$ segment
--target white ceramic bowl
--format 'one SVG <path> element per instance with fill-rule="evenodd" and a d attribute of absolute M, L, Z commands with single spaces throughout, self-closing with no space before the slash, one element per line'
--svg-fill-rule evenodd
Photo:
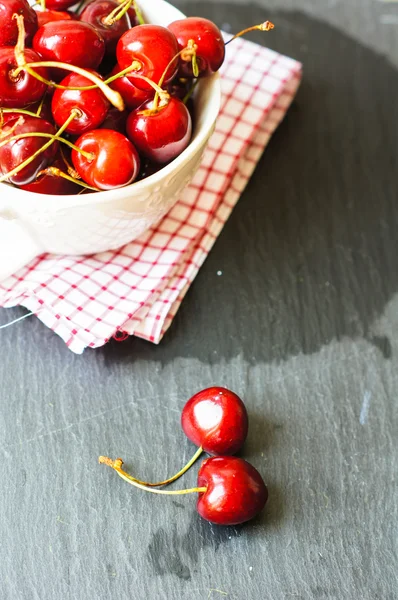
<path fill-rule="evenodd" d="M 159 221 L 173 206 L 182 190 L 190 181 L 200 164 L 203 152 L 214 128 L 220 105 L 220 84 L 218 74 L 200 81 L 195 94 L 195 105 L 196 121 L 192 141 L 186 150 L 170 164 L 146 179 L 122 188 L 85 195 L 55 196 L 38 194 L 14 188 L 5 184 L 0 184 L 0 281 L 16 271 L 33 258 L 45 252 L 60 254 L 90 254 L 117 248 L 133 240 Z M 147 22 L 163 25 L 184 17 L 180 11 L 163 0 L 151 0 L 143 3 L 144 15 Z"/>

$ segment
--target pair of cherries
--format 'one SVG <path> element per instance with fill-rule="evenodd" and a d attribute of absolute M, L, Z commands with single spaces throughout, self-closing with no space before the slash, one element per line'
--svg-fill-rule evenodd
<path fill-rule="evenodd" d="M 59 179 L 65 180 L 65 193 L 76 193 L 77 184 L 92 190 L 107 190 L 126 185 L 155 172 L 176 158 L 189 144 L 192 133 L 192 115 L 191 96 L 197 79 L 211 75 L 221 67 L 225 56 L 225 44 L 218 26 L 206 19 L 194 17 L 178 20 L 165 27 L 144 23 L 135 0 L 92 0 L 78 15 L 67 10 L 76 2 L 72 0 L 45 0 L 41 0 L 42 10 L 36 12 L 23 0 L 0 0 L 0 11 L 6 23 L 0 34 L 0 179 L 27 190 L 46 193 L 61 193 Z M 274 26 L 267 22 L 251 29 L 268 30 Z"/>
<path fill-rule="evenodd" d="M 247 436 L 248 428 L 248 416 L 244 403 L 234 392 L 222 387 L 210 387 L 196 394 L 184 405 L 181 417 L 181 426 L 186 435 L 199 449 L 185 467 L 175 475 L 161 482 L 151 483 L 140 480 L 123 471 L 123 461 L 119 458 L 115 460 L 103 456 L 99 457 L 99 462 L 110 466 L 127 482 L 141 489 L 159 494 L 179 495 L 198 492 L 197 511 L 204 519 L 219 525 L 234 525 L 243 523 L 255 517 L 264 507 L 268 498 L 268 490 L 259 472 L 248 462 L 232 455 L 240 450 Z M 199 469 L 196 488 L 170 491 L 153 489 L 173 482 L 186 472 L 200 456 L 203 451 L 213 456 L 204 460 Z"/>

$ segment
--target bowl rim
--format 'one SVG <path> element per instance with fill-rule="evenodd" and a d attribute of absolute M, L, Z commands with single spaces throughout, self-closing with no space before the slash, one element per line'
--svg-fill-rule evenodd
<path fill-rule="evenodd" d="M 44 204 L 57 197 L 57 209 L 63 209 L 73 206 L 85 206 L 125 198 L 129 189 L 135 196 L 143 192 L 149 192 L 153 186 L 160 183 L 188 163 L 191 159 L 205 143 L 211 132 L 220 110 L 221 102 L 221 91 L 220 76 L 218 72 L 210 76 L 199 80 L 198 89 L 205 84 L 210 88 L 210 94 L 209 113 L 206 118 L 207 126 L 202 126 L 184 151 L 170 163 L 146 178 L 118 188 L 100 191 L 84 195 L 74 194 L 66 195 L 42 194 L 12 187 L 13 193 L 12 202 L 21 203 L 39 201 Z M 153 4 L 166 5 L 174 10 L 176 18 L 186 19 L 186 15 L 167 0 L 152 0 Z M 7 183 L 3 183 L 5 193 L 11 187 Z M 143 14 L 145 10 L 143 6 Z"/>

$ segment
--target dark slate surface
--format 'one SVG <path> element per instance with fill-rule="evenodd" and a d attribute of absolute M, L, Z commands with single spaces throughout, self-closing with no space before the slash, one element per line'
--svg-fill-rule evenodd
<path fill-rule="evenodd" d="M 397 598 L 397 493 L 398 211 L 397 207 L 398 73 L 388 60 L 329 25 L 298 12 L 266 11 L 257 7 L 189 2 L 181 7 L 235 29 L 272 17 L 278 26 L 272 35 L 252 37 L 305 62 L 305 78 L 297 100 L 271 143 L 245 193 L 189 293 L 170 332 L 158 348 L 134 339 L 75 357 L 60 340 L 33 318 L 1 332 L 0 461 L 0 600 L 217 599 L 235 600 L 274 599 L 392 600 Z M 180 408 L 193 392 L 212 383 L 230 386 L 246 399 L 252 425 L 244 454 L 263 474 L 270 488 L 270 500 L 262 516 L 247 526 L 221 529 L 201 521 L 194 511 L 194 498 L 161 498 L 138 492 L 96 462 L 99 454 L 121 455 L 136 474 L 157 478 L 175 471 L 194 451 L 179 429 Z M 357 1 L 334 3 L 334 18 L 356 18 Z M 17 309 L 0 312 L 1 323 L 24 313 Z M 377 9 L 366 3 L 369 27 Z M 195 484 L 195 468 L 184 478 L 187 485 Z"/>

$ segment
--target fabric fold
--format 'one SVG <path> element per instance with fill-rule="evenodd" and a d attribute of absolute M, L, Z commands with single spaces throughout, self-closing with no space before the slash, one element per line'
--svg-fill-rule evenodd
<path fill-rule="evenodd" d="M 210 141 L 201 165 L 192 182 L 183 192 L 180 199 L 160 223 L 133 242 L 117 250 L 86 257 L 43 255 L 0 284 L 0 305 L 6 307 L 21 305 L 34 312 L 41 321 L 59 335 L 73 352 L 80 353 L 87 347 L 100 347 L 120 330 L 155 343 L 159 342 L 171 324 L 185 295 L 240 197 L 273 133 L 283 119 L 299 87 L 302 71 L 301 63 L 253 43 L 240 39 L 229 46 L 221 78 L 223 100 L 215 131 Z"/>

